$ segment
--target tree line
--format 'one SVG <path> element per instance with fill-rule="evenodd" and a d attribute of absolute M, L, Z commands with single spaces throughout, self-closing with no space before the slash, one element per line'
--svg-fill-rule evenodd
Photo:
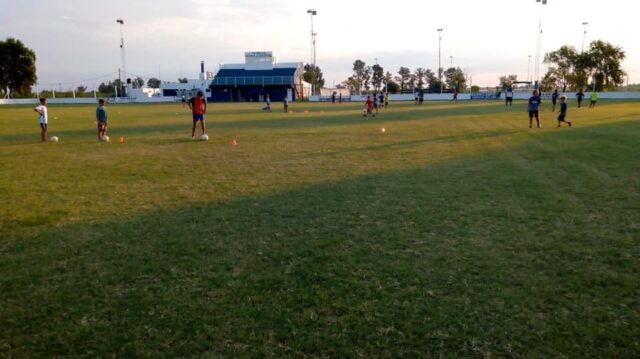
<path fill-rule="evenodd" d="M 568 45 L 562 46 L 558 49 L 545 54 L 543 62 L 548 65 L 547 71 L 540 81 L 539 88 L 543 91 L 550 91 L 555 89 L 576 91 L 582 89 L 601 91 L 612 90 L 624 84 L 624 80 L 627 75 L 622 69 L 622 62 L 626 57 L 625 51 L 620 47 L 601 40 L 592 41 L 587 50 L 578 52 L 575 47 Z M 499 77 L 499 87 L 503 89 L 511 86 L 518 81 L 517 75 L 511 74 Z"/>
<path fill-rule="evenodd" d="M 540 81 L 539 88 L 546 91 L 557 88 L 562 90 L 594 89 L 598 91 L 611 90 L 623 84 L 627 74 L 622 69 L 622 62 L 626 57 L 625 51 L 620 47 L 601 40 L 592 41 L 586 51 L 580 53 L 572 46 L 566 45 L 544 55 L 544 63 L 548 65 L 548 70 Z M 359 93 L 386 90 L 391 93 L 421 91 L 438 92 L 444 89 L 463 91 L 467 90 L 467 75 L 460 67 L 439 68 L 437 73 L 430 69 L 419 67 L 412 71 L 409 67 L 400 67 L 395 76 L 378 64 L 368 65 L 358 58 L 352 65 L 353 74 L 337 86 L 350 89 L 354 93 Z M 0 93 L 6 94 L 7 89 L 12 97 L 28 97 L 32 95 L 31 90 L 37 81 L 35 61 L 37 56 L 34 51 L 28 48 L 19 40 L 8 37 L 5 41 L 0 41 Z M 317 65 L 306 64 L 304 68 L 303 79 L 313 85 L 317 95 L 325 83 L 321 69 Z M 121 90 L 117 93 L 122 93 L 123 82 L 119 79 L 99 84 L 98 91 L 103 94 L 115 94 L 116 88 Z M 518 79 L 516 75 L 510 74 L 499 78 L 499 88 L 511 87 Z M 156 78 L 152 78 L 145 82 L 148 87 L 159 88 L 162 81 Z M 138 77 L 132 80 L 134 88 L 144 87 L 145 81 Z M 75 91 L 81 93 L 86 92 L 86 87 L 80 86 Z M 178 78 L 179 83 L 187 82 L 187 78 Z"/>

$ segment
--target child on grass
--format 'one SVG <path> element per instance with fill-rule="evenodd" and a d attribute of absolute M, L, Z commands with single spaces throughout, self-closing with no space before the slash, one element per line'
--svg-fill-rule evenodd
<path fill-rule="evenodd" d="M 98 135 L 98 140 L 100 140 L 106 135 L 107 125 L 107 111 L 105 106 L 105 102 L 104 98 L 99 100 L 99 105 L 96 110 L 96 116 Z"/>
<path fill-rule="evenodd" d="M 45 143 L 47 135 L 48 128 L 47 130 L 48 122 L 48 113 L 46 105 L 47 105 L 47 99 L 43 97 L 39 99 L 40 104 L 34 108 L 34 111 L 38 113 L 38 118 L 41 130 L 41 141 Z"/>
<path fill-rule="evenodd" d="M 567 109 L 566 96 L 562 96 L 561 98 L 560 96 L 560 109 L 558 119 L 557 117 L 558 123 L 558 127 L 561 127 L 561 122 L 563 122 L 567 123 L 570 128 L 572 126 L 572 122 L 566 120 Z"/>
<path fill-rule="evenodd" d="M 538 128 L 542 128 L 541 127 L 539 116 L 539 107 L 541 103 L 541 99 L 539 95 L 537 90 L 534 90 L 532 95 L 529 100 L 528 104 L 529 120 L 529 128 L 532 128 L 533 117 L 537 118 L 536 119 L 537 125 Z"/>

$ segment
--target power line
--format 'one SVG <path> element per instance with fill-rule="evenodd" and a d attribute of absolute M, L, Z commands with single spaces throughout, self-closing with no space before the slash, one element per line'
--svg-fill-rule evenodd
<path fill-rule="evenodd" d="M 112 77 L 118 73 L 116 72 L 112 72 L 107 74 L 92 78 L 75 81 L 60 82 L 46 83 L 39 83 L 36 85 L 41 86 L 49 86 L 68 85 L 73 85 L 77 83 L 85 83 L 94 81 L 106 78 Z"/>

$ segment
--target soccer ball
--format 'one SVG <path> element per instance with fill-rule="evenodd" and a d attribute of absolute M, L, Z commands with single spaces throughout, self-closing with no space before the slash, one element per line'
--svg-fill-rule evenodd
<path fill-rule="evenodd" d="M 200 136 L 200 140 L 203 141 L 207 141 L 209 138 L 207 134 L 203 134 Z"/>
<path fill-rule="evenodd" d="M 100 140 L 100 141 L 105 142 L 109 142 L 110 140 L 109 136 L 105 135 L 101 137 Z"/>
<path fill-rule="evenodd" d="M 386 129 L 385 128 L 381 128 L 380 131 L 381 133 L 385 133 L 386 131 Z"/>
<path fill-rule="evenodd" d="M 51 142 L 56 143 L 60 140 L 59 139 L 57 136 L 52 136 L 50 139 Z"/>

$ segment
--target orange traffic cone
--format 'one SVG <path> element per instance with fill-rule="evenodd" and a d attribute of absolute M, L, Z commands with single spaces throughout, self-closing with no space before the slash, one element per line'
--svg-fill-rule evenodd
<path fill-rule="evenodd" d="M 120 144 L 124 144 L 125 140 L 123 136 L 120 136 L 119 138 L 119 142 Z"/>
<path fill-rule="evenodd" d="M 233 146 L 237 146 L 237 141 L 234 137 L 234 139 L 232 139 L 231 144 Z"/>

